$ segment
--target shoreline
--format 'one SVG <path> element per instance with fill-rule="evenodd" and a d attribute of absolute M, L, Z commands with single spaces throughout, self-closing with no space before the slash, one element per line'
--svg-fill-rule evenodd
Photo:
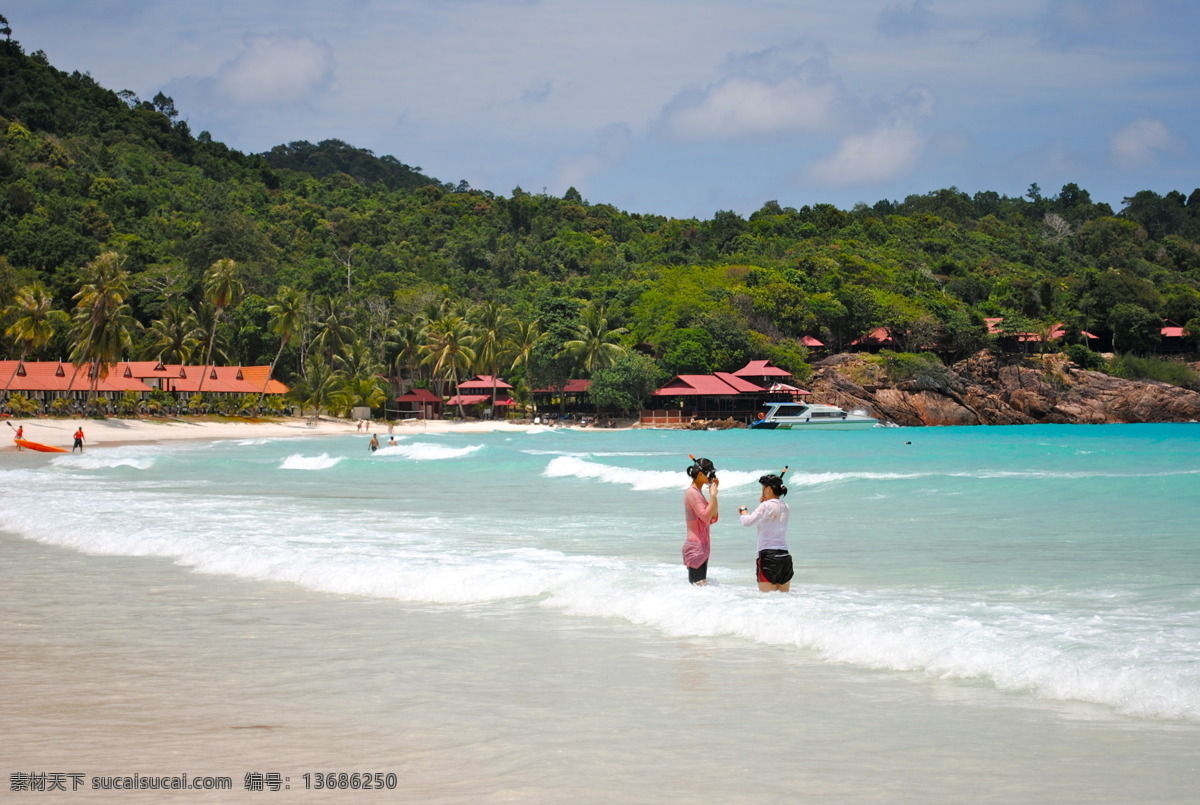
<path fill-rule="evenodd" d="M 201 419 L 98 419 L 82 418 L 52 419 L 48 418 L 6 419 L 8 437 L 4 450 L 15 452 L 19 448 L 11 442 L 17 427 L 24 427 L 26 440 L 71 449 L 74 431 L 82 426 L 85 436 L 84 450 L 125 445 L 191 440 L 213 440 L 345 435 L 369 436 L 372 432 L 384 439 L 389 435 L 508 432 L 548 429 L 546 425 L 502 421 L 402 420 L 396 423 L 391 434 L 386 423 L 372 421 L 368 430 L 358 430 L 356 420 L 324 418 L 315 423 L 300 417 L 280 417 L 253 421 L 217 421 Z M 583 430 L 620 431 L 630 428 L 581 428 Z M 572 424 L 568 429 L 581 429 Z"/>

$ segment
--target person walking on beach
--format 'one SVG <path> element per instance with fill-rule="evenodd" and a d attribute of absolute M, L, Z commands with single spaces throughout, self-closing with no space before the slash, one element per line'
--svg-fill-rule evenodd
<path fill-rule="evenodd" d="M 23 425 L 16 427 L 15 437 L 13 437 L 17 440 L 21 440 L 24 438 L 24 434 Z M 21 444 L 17 443 L 17 447 L 18 451 L 22 450 Z"/>
<path fill-rule="evenodd" d="M 709 458 L 693 458 L 693 464 L 687 468 L 687 473 L 692 482 L 685 493 L 684 503 L 685 513 L 686 537 L 682 550 L 683 561 L 688 570 L 689 583 L 698 586 L 707 584 L 707 566 L 711 550 L 710 539 L 710 526 L 718 521 L 718 481 L 713 463 Z M 707 484 L 709 488 L 709 499 L 705 499 L 702 489 Z"/>
<path fill-rule="evenodd" d="M 378 450 L 380 445 L 377 436 L 374 434 L 372 434 L 370 439 L 369 448 L 372 453 Z"/>
<path fill-rule="evenodd" d="M 746 506 L 739 507 L 740 522 L 745 526 L 757 525 L 757 554 L 756 564 L 757 580 L 760 591 L 788 591 L 794 573 L 792 559 L 789 553 L 786 538 L 789 519 L 789 507 L 780 499 L 787 495 L 787 488 L 783 485 L 782 474 L 761 476 L 758 480 L 762 487 L 760 502 L 753 512 L 749 512 Z"/>
<path fill-rule="evenodd" d="M 74 453 L 76 448 L 81 452 L 83 452 L 83 446 L 85 437 L 81 425 L 74 434 L 74 442 L 71 453 Z"/>

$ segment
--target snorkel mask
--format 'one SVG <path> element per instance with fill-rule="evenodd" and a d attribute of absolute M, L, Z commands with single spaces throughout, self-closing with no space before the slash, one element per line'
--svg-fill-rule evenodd
<path fill-rule="evenodd" d="M 688 475 L 693 478 L 698 474 L 702 473 L 711 481 L 716 480 L 716 470 L 712 461 L 706 458 L 697 458 L 693 455 L 689 455 L 693 462 L 692 466 L 688 468 Z"/>

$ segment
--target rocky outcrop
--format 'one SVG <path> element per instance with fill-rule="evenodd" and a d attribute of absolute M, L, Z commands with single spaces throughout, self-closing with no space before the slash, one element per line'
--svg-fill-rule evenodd
<path fill-rule="evenodd" d="M 1050 423 L 1079 424 L 1200 421 L 1200 393 L 1155 381 L 1131 381 L 1080 368 L 1061 355 L 1033 356 L 1007 356 L 984 351 L 949 367 L 933 366 L 905 380 L 891 381 L 880 363 L 865 355 L 836 355 L 815 365 L 816 374 L 810 384 L 817 399 L 847 408 L 865 408 L 880 418 L 901 425 L 953 425 Z"/>

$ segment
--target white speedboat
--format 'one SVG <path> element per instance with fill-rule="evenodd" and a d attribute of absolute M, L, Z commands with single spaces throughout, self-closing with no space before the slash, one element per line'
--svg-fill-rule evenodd
<path fill-rule="evenodd" d="M 750 429 L 815 430 L 853 430 L 870 428 L 879 424 L 878 420 L 861 411 L 848 412 L 837 406 L 805 402 L 773 402 L 765 404 L 766 412 L 762 418 L 750 424 Z"/>

